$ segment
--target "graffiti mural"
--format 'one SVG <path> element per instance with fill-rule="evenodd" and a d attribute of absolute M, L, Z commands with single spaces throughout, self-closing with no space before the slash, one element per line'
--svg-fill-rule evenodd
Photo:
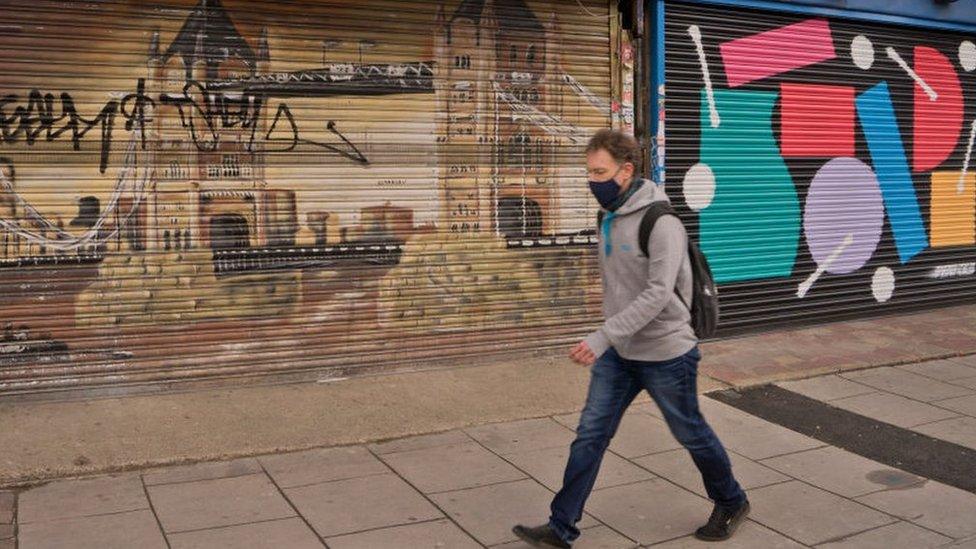
<path fill-rule="evenodd" d="M 821 17 L 808 17 L 737 10 L 734 14 L 709 8 L 676 6 L 668 12 L 668 116 L 690 124 L 669 123 L 667 184 L 694 228 L 723 291 L 726 326 L 731 328 L 827 318 L 831 315 L 854 314 L 957 300 L 973 293 L 972 257 L 976 247 L 976 193 L 972 153 L 976 119 L 976 49 L 970 36 L 892 28 Z"/>
<path fill-rule="evenodd" d="M 386 14 L 365 12 L 357 2 L 290 5 L 263 13 L 242 0 L 170 0 L 147 7 L 118 3 L 59 11 L 52 5 L 13 9 L 0 32 L 0 185 L 0 319 L 7 327 L 0 356 L 0 390 L 19 390 L 38 378 L 126 375 L 125 380 L 167 379 L 167 370 L 248 372 L 363 363 L 367 352 L 396 346 L 428 355 L 463 349 L 465 336 L 453 344 L 438 335 L 478 332 L 473 341 L 510 341 L 510 330 L 535 329 L 542 338 L 556 322 L 580 329 L 597 311 L 591 228 L 596 206 L 586 195 L 580 157 L 587 135 L 609 123 L 609 27 L 568 35 L 562 24 L 593 26 L 578 5 L 528 0 L 452 0 L 400 4 Z M 588 10 L 608 9 L 592 0 Z"/>

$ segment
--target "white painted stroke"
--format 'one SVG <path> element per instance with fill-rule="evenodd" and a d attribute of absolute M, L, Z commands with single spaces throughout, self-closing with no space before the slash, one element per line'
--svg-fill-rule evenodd
<path fill-rule="evenodd" d="M 841 255 L 846 249 L 852 245 L 855 239 L 853 234 L 848 234 L 844 239 L 842 243 L 835 248 L 831 253 L 806 280 L 799 285 L 797 292 L 797 298 L 803 298 L 807 294 L 814 284 L 823 274 Z"/>
<path fill-rule="evenodd" d="M 720 124 L 720 119 L 715 100 L 712 82 L 704 50 L 700 28 L 696 25 L 690 25 L 687 30 L 695 44 L 698 57 L 706 90 L 706 94 L 709 110 L 711 128 L 718 128 Z"/>
<path fill-rule="evenodd" d="M 958 194 L 962 194 L 965 190 L 965 181 L 971 161 L 974 144 L 976 140 L 976 119 L 974 119 L 971 125 L 967 147 L 964 160 L 963 166 L 957 188 Z"/>
<path fill-rule="evenodd" d="M 591 135 L 590 130 L 572 124 L 562 119 L 538 109 L 533 106 L 523 102 L 510 93 L 501 89 L 497 82 L 492 83 L 496 98 L 508 105 L 512 112 L 512 121 L 525 120 L 551 135 L 565 137 L 575 144 L 585 142 Z"/>
<path fill-rule="evenodd" d="M 153 164 L 151 160 L 140 163 L 137 158 L 138 152 L 136 145 L 135 131 L 131 131 L 129 140 L 114 190 L 107 205 L 91 227 L 83 234 L 76 237 L 60 228 L 46 218 L 31 204 L 17 193 L 13 184 L 0 168 L 0 190 L 12 195 L 24 213 L 24 217 L 38 223 L 54 233 L 54 238 L 25 228 L 15 221 L 11 221 L 0 217 L 0 228 L 18 236 L 29 243 L 62 251 L 77 250 L 85 246 L 101 244 L 113 240 L 136 213 L 141 203 L 146 197 Z M 124 213 L 116 226 L 106 234 L 101 234 L 101 228 L 118 211 L 120 200 L 123 194 L 128 194 L 132 199 L 132 205 L 128 212 Z"/>
<path fill-rule="evenodd" d="M 577 94 L 587 100 L 595 108 L 602 112 L 610 112 L 611 108 L 610 104 L 599 97 L 571 75 L 562 71 L 561 76 L 564 82 L 568 84 Z"/>
<path fill-rule="evenodd" d="M 938 99 L 938 95 L 936 91 L 923 80 L 901 57 L 893 47 L 889 46 L 886 49 L 887 55 L 901 67 L 923 90 L 928 95 L 930 100 L 934 101 Z"/>

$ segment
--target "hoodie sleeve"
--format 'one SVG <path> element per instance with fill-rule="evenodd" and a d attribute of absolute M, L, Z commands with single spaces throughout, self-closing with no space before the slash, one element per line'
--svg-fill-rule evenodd
<path fill-rule="evenodd" d="M 681 221 L 672 215 L 665 215 L 658 219 L 649 238 L 649 255 L 646 287 L 629 306 L 617 314 L 607 319 L 600 328 L 586 337 L 585 343 L 598 358 L 611 346 L 617 346 L 644 327 L 660 314 L 673 296 L 678 274 L 686 252 L 687 244 L 687 236 Z"/>

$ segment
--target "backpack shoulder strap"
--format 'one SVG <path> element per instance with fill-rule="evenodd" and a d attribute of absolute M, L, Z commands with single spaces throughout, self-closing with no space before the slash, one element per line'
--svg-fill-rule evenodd
<path fill-rule="evenodd" d="M 645 257 L 649 256 L 649 239 L 654 226 L 659 218 L 665 215 L 673 215 L 677 218 L 677 214 L 669 204 L 665 202 L 654 202 L 645 209 L 640 223 L 638 236 L 640 248 Z"/>
<path fill-rule="evenodd" d="M 597 224 L 598 232 L 602 224 L 603 220 L 605 216 L 605 210 L 601 209 L 597 211 Z"/>

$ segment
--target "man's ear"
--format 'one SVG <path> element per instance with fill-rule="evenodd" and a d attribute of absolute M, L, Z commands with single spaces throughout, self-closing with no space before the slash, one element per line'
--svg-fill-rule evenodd
<path fill-rule="evenodd" d="M 636 167 L 632 162 L 628 162 L 624 164 L 623 173 L 626 174 L 626 179 L 631 179 L 635 176 L 636 172 Z M 629 174 L 628 172 L 629 169 Z"/>

